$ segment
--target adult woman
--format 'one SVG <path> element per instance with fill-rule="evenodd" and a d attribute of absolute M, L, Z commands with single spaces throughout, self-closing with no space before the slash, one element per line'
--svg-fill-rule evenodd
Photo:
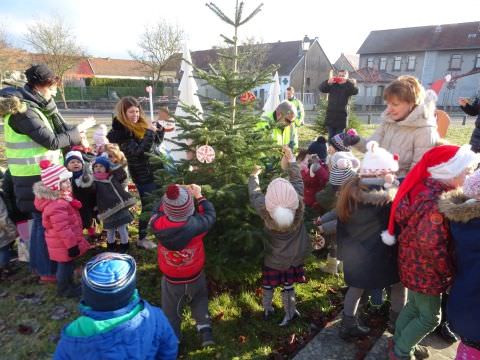
<path fill-rule="evenodd" d="M 20 211 L 32 213 L 33 223 L 31 232 L 30 255 L 30 267 L 41 276 L 41 280 L 48 281 L 55 279 L 56 263 L 49 260 L 44 234 L 41 215 L 34 207 L 33 183 L 40 181 L 40 169 L 39 164 L 41 160 L 48 159 L 54 164 L 63 164 L 62 150 L 81 143 L 87 129 L 95 125 L 95 120 L 91 118 L 85 120 L 77 126 L 67 125 L 59 113 L 53 97 L 56 95 L 58 78 L 45 64 L 34 65 L 25 71 L 27 83 L 22 89 L 9 88 L 3 89 L 1 93 L 0 116 L 4 116 L 5 150 L 8 164 L 12 177 L 17 205 Z"/>
<path fill-rule="evenodd" d="M 358 150 L 365 151 L 366 142 L 373 140 L 378 142 L 380 146 L 392 153 L 399 154 L 399 170 L 396 175 L 402 179 L 420 159 L 425 152 L 437 144 L 439 137 L 436 126 L 435 109 L 436 96 L 429 90 L 426 95 L 424 88 L 414 76 L 401 76 L 388 85 L 384 92 L 384 99 L 387 104 L 387 109 L 381 114 L 382 122 L 371 137 L 367 139 L 361 139 L 360 143 L 356 146 Z"/>
<path fill-rule="evenodd" d="M 130 174 L 139 192 L 142 206 L 142 215 L 145 211 L 146 198 L 156 187 L 154 181 L 153 170 L 149 160 L 149 153 L 154 145 L 162 142 L 164 133 L 163 128 L 159 125 L 153 125 L 146 117 L 138 101 L 132 97 L 124 97 L 116 104 L 115 115 L 112 124 L 112 128 L 107 136 L 110 142 L 119 144 L 120 148 L 127 158 Z M 139 238 L 137 245 L 150 250 L 157 246 L 151 241 L 146 239 L 148 221 L 141 218 L 139 222 Z"/>

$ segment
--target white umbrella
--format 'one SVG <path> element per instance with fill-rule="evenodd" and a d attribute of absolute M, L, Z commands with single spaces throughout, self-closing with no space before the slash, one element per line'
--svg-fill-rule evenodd
<path fill-rule="evenodd" d="M 280 85 L 279 81 L 278 72 L 276 72 L 273 78 L 273 81 L 270 86 L 269 93 L 268 97 L 264 105 L 263 110 L 265 112 L 271 112 L 275 110 L 280 103 Z"/>

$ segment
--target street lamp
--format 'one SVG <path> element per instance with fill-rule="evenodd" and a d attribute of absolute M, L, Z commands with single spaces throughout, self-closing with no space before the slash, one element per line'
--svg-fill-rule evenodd
<path fill-rule="evenodd" d="M 307 57 L 307 53 L 309 49 L 310 45 L 310 40 L 309 38 L 306 34 L 303 39 L 302 45 L 302 49 L 304 54 L 304 64 L 303 71 L 302 90 L 302 103 L 305 103 L 305 89 L 306 75 Z"/>

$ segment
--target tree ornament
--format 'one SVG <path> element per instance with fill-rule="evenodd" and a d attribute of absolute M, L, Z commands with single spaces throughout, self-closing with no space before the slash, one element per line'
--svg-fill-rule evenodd
<path fill-rule="evenodd" d="M 240 95 L 240 103 L 244 105 L 249 104 L 255 101 L 256 99 L 256 97 L 254 93 L 250 91 L 248 91 Z"/>
<path fill-rule="evenodd" d="M 196 151 L 196 156 L 198 160 L 202 163 L 212 163 L 215 158 L 215 151 L 211 146 L 207 145 L 204 145 L 199 147 Z"/>

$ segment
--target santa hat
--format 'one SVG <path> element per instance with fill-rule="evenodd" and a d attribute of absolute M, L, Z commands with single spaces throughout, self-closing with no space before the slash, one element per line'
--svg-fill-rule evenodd
<path fill-rule="evenodd" d="M 279 226 L 283 228 L 289 227 L 293 222 L 295 213 L 299 206 L 299 200 L 298 195 L 290 182 L 282 178 L 276 178 L 268 185 L 265 197 L 265 203 L 266 209 L 270 215 Z"/>
<path fill-rule="evenodd" d="M 463 186 L 463 191 L 465 195 L 466 196 L 470 198 L 477 198 L 480 194 L 480 170 L 476 170 L 472 175 L 467 177 Z"/>
<path fill-rule="evenodd" d="M 425 153 L 421 159 L 412 169 L 407 175 L 399 188 L 391 207 L 388 229 L 382 233 L 382 241 L 388 245 L 393 245 L 396 241 L 394 232 L 395 230 L 395 214 L 398 206 L 405 196 L 409 195 L 410 191 L 418 184 L 429 177 L 440 180 L 450 180 L 461 174 L 464 170 L 470 166 L 476 166 L 480 161 L 480 155 L 470 150 L 470 145 L 464 145 L 460 147 L 455 145 L 442 145 L 434 147 Z M 410 194 L 411 196 L 415 197 L 417 194 Z"/>
<path fill-rule="evenodd" d="M 450 82 L 451 78 L 451 76 L 452 75 L 448 74 L 443 78 L 435 81 L 431 84 L 430 89 L 432 90 L 437 94 L 435 95 L 439 95 L 442 89 L 444 84 Z"/>
<path fill-rule="evenodd" d="M 398 161 L 398 155 L 392 154 L 383 148 L 379 147 L 379 144 L 375 141 L 369 141 L 366 146 L 367 151 L 362 161 L 360 168 L 360 176 L 372 176 L 383 175 L 396 172 L 399 168 Z"/>
<path fill-rule="evenodd" d="M 187 220 L 190 216 L 194 214 L 195 209 L 193 200 L 191 195 L 189 191 L 183 187 L 176 184 L 172 184 L 167 187 L 166 193 L 162 196 L 162 202 L 165 213 L 170 220 L 176 222 L 182 222 Z"/>
<path fill-rule="evenodd" d="M 73 174 L 64 167 L 64 166 L 52 164 L 49 160 L 42 160 L 39 164 L 41 171 L 41 180 L 44 186 L 52 190 L 59 190 L 60 188 L 59 184 L 63 181 L 71 178 Z"/>
<path fill-rule="evenodd" d="M 94 144 L 98 146 L 107 144 L 110 142 L 109 141 L 106 136 L 107 134 L 107 127 L 105 124 L 101 124 L 99 125 L 98 125 L 94 132 L 93 137 Z"/>

